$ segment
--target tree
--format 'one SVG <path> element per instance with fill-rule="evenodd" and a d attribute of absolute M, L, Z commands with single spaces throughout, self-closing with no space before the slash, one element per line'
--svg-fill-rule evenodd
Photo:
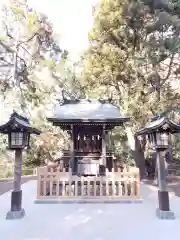
<path fill-rule="evenodd" d="M 68 137 L 47 123 L 46 118 L 49 108 L 51 108 L 57 91 L 61 89 L 60 83 L 61 83 L 60 79 L 57 80 L 52 74 L 56 71 L 67 72 L 65 69 L 66 61 L 68 57 L 68 52 L 60 48 L 57 42 L 53 27 L 48 18 L 43 14 L 36 12 L 27 5 L 26 1 L 17 0 L 19 1 L 11 1 L 3 6 L 3 13 L 2 24 L 3 28 L 1 33 L 0 44 L 0 87 L 1 93 L 4 97 L 3 106 L 9 109 L 9 113 L 13 109 L 20 110 L 31 118 L 33 124 L 40 128 L 43 132 L 42 136 L 32 138 L 32 148 L 25 157 L 26 164 L 32 165 L 35 163 L 38 165 L 44 160 L 49 157 L 51 159 L 54 153 L 60 149 L 66 144 L 62 140 Z M 46 140 L 51 136 L 51 141 Z M 61 140 L 59 145 L 57 140 Z"/>
<path fill-rule="evenodd" d="M 28 90 L 37 100 L 36 89 L 40 86 L 36 86 L 39 82 L 34 80 L 34 78 L 37 78 L 37 73 L 48 64 L 49 68 L 63 57 L 67 58 L 67 54 L 60 49 L 56 42 L 54 38 L 53 31 L 53 27 L 45 15 L 39 14 L 28 7 L 26 1 L 22 1 L 10 1 L 10 4 L 5 5 L 3 9 L 3 33 L 2 38 L 0 42 L 0 56 L 1 79 L 1 91 L 7 93 L 6 90 L 10 90 L 16 87 L 22 92 Z M 21 108 L 24 103 L 25 105 L 24 101 L 21 101 Z"/>
<path fill-rule="evenodd" d="M 89 35 L 90 41 L 90 46 L 84 57 L 84 75 L 87 80 L 87 87 L 92 89 L 93 86 L 98 84 L 108 90 L 104 94 L 110 94 L 117 102 L 124 114 L 128 114 L 133 118 L 130 126 L 126 128 L 131 150 L 134 154 L 136 160 L 140 166 L 144 161 L 145 139 L 140 142 L 139 139 L 134 139 L 133 134 L 136 129 L 144 125 L 149 118 L 172 105 L 179 103 L 179 92 L 174 90 L 172 82 L 176 84 L 175 82 L 178 75 L 179 52 L 180 18 L 179 12 L 180 6 L 178 1 L 126 0 L 122 1 L 118 0 L 101 1 L 94 11 L 94 25 L 92 30 Z"/>

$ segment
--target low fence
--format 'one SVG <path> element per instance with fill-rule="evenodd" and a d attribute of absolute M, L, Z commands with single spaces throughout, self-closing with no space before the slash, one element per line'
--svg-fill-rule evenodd
<path fill-rule="evenodd" d="M 62 172 L 58 169 L 54 170 L 53 168 L 43 167 L 39 167 L 37 170 L 37 200 L 44 200 L 48 199 L 53 200 L 53 199 L 64 200 L 76 200 L 80 199 L 103 200 L 113 200 L 129 199 L 133 200 L 140 199 L 140 186 L 139 169 L 133 167 L 126 171 L 121 172 L 119 168 L 117 172 L 110 172 L 106 171 L 106 176 L 81 177 L 72 175 L 71 169 L 67 173 L 64 168 Z"/>

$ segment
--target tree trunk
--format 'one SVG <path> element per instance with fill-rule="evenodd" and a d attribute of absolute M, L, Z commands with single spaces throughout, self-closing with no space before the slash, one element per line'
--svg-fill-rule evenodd
<path fill-rule="evenodd" d="M 132 152 L 132 154 L 134 158 L 136 165 L 139 169 L 140 173 L 140 178 L 143 179 L 145 177 L 146 173 L 145 161 L 144 150 L 144 146 L 142 146 L 138 138 L 134 136 L 134 135 L 131 128 L 127 128 L 126 130 L 128 139 L 128 144 Z"/>

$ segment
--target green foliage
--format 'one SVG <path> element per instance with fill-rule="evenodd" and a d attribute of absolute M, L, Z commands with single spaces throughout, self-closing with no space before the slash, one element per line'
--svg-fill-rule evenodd
<path fill-rule="evenodd" d="M 156 112 L 164 109 L 165 105 L 170 105 L 180 97 L 177 91 L 175 96 L 172 89 L 171 82 L 174 76 L 174 72 L 179 58 L 179 37 L 180 33 L 179 28 L 180 21 L 179 16 L 173 14 L 174 5 L 170 0 L 168 4 L 161 4 L 153 7 L 152 1 L 131 1 L 127 0 L 121 1 L 118 0 L 114 1 L 101 1 L 94 14 L 94 25 L 92 30 L 89 35 L 91 45 L 84 57 L 84 75 L 88 82 L 88 88 L 96 84 L 105 85 L 112 88 L 112 93 L 114 98 L 118 97 L 120 100 L 121 108 L 132 116 L 134 120 L 143 123 L 147 118 L 143 119 L 142 113 L 145 112 L 150 116 Z M 180 6 L 176 2 L 176 8 Z M 161 5 L 161 11 L 159 10 Z"/>
<path fill-rule="evenodd" d="M 179 1 L 175 1 L 127 0 L 108 0 L 110 1 L 101 0 L 99 4 L 94 11 L 94 24 L 92 29 L 89 34 L 90 45 L 83 57 L 82 63 L 84 64 L 83 75 L 86 81 L 85 88 L 93 95 L 94 88 L 104 89 L 103 94 L 105 98 L 110 97 L 119 105 L 122 113 L 131 116 L 130 126 L 133 132 L 144 125 L 150 117 L 169 108 L 169 107 L 178 105 L 180 97 L 179 92 L 179 88 L 176 89 L 179 77 L 180 45 L 180 6 Z"/>
<path fill-rule="evenodd" d="M 78 92 L 78 80 L 75 76 L 73 68 L 68 65 L 68 51 L 61 49 L 57 43 L 57 39 L 50 21 L 45 15 L 34 11 L 28 6 L 26 1 L 21 1 L 10 1 L 4 5 L 2 20 L 2 36 L 0 39 L 0 87 L 1 93 L 4 97 L 4 108 L 7 108 L 9 113 L 14 109 L 28 116 L 34 126 L 41 129 L 42 133 L 40 136 L 31 136 L 31 140 L 30 144 L 31 148 L 24 153 L 24 166 L 23 170 L 24 174 L 32 171 L 32 167 L 38 166 L 48 160 L 52 160 L 57 158 L 62 149 L 68 149 L 68 135 L 57 128 L 53 127 L 46 119 L 52 112 L 55 99 L 64 87 L 68 93 Z M 2 159 L 0 162 L 7 162 L 9 158 L 13 160 L 13 156 L 8 156 L 8 152 L 5 149 L 7 145 L 4 141 L 5 136 L 0 138 L 2 142 L 0 152 Z M 10 174 L 8 169 L 8 174 Z"/>
<path fill-rule="evenodd" d="M 113 144 L 113 145 L 112 149 L 117 160 L 126 163 L 132 163 L 134 162 L 133 157 L 131 153 L 131 151 L 127 143 L 127 136 L 124 130 L 125 129 L 119 128 L 121 127 L 116 127 L 113 131 L 112 133 L 111 140 Z"/>

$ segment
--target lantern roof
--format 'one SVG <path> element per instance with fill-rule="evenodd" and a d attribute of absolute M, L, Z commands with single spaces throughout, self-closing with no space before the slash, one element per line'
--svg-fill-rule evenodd
<path fill-rule="evenodd" d="M 19 131 L 26 131 L 33 134 L 39 135 L 41 132 L 41 131 L 31 126 L 29 122 L 28 118 L 24 117 L 20 115 L 16 112 L 14 111 L 11 115 L 7 123 L 4 124 L 0 126 L 0 133 L 5 133 L 5 134 L 16 130 Z"/>
<path fill-rule="evenodd" d="M 106 100 L 95 100 L 79 99 L 71 100 L 65 99 L 61 102 L 59 101 L 55 106 L 53 117 L 48 118 L 48 121 L 50 121 L 54 123 L 62 123 L 71 124 L 79 122 L 86 123 L 94 122 L 105 123 L 122 123 L 127 121 L 131 118 L 123 116 L 122 116 L 118 107 L 112 104 L 110 101 Z"/>
<path fill-rule="evenodd" d="M 153 117 L 150 122 L 147 123 L 144 128 L 141 129 L 136 132 L 135 135 L 142 135 L 147 134 L 158 131 L 162 132 L 166 132 L 175 133 L 180 132 L 180 125 L 179 125 L 175 123 L 171 120 L 165 116 L 155 116 L 157 117 Z"/>

